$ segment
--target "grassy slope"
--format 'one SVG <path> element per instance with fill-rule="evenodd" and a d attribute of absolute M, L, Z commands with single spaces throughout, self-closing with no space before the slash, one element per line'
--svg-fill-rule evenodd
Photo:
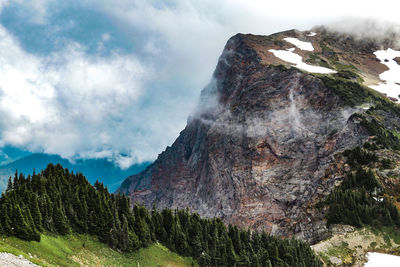
<path fill-rule="evenodd" d="M 41 243 L 32 241 L 28 242 L 14 237 L 0 237 L 0 252 L 8 252 L 17 255 L 22 255 L 34 263 L 44 266 L 138 266 L 142 267 L 151 266 L 169 266 L 178 267 L 191 266 L 192 262 L 191 258 L 184 258 L 170 251 L 160 244 L 156 244 L 133 253 L 120 253 L 110 248 L 106 245 L 98 241 L 93 237 L 86 235 L 74 235 L 62 236 L 41 235 Z"/>

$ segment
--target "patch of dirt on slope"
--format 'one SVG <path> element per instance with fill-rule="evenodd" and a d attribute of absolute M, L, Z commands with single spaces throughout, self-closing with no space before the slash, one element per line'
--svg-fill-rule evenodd
<path fill-rule="evenodd" d="M 85 267 L 98 266 L 104 266 L 101 259 L 97 256 L 88 250 L 87 249 L 83 249 L 77 254 L 72 256 L 71 259 L 75 262 L 81 266 Z"/>

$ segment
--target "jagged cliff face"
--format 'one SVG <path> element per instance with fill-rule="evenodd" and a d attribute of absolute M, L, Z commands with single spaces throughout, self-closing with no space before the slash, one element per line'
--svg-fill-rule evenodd
<path fill-rule="evenodd" d="M 345 167 L 341 158 L 335 154 L 340 151 L 362 145 L 370 134 L 360 124 L 354 113 L 363 112 L 361 108 L 350 108 L 316 76 L 293 68 L 288 69 L 275 64 L 290 65 L 267 51 L 278 47 L 293 46 L 280 41 L 284 36 L 306 36 L 306 34 L 292 31 L 271 37 L 244 35 L 236 35 L 229 40 L 219 61 L 211 83 L 202 92 L 199 107 L 189 119 L 187 125 L 173 145 L 160 154 L 157 160 L 142 173 L 126 178 L 119 191 L 130 195 L 132 202 L 143 202 L 148 208 L 154 204 L 159 208 L 189 208 L 203 216 L 220 217 L 226 222 L 254 229 L 264 229 L 274 234 L 288 236 L 294 235 L 309 242 L 315 242 L 325 237 L 327 233 L 322 212 L 314 208 L 315 204 L 327 195 L 342 174 Z M 380 64 L 371 56 L 365 56 L 365 62 L 369 62 L 361 71 L 364 77 L 375 77 L 378 71 L 370 66 Z M 342 62 L 348 62 L 350 55 L 341 54 Z"/>

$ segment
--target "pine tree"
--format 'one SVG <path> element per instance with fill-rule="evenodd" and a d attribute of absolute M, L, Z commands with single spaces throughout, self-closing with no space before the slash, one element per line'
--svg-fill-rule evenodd
<path fill-rule="evenodd" d="M 174 237 L 174 246 L 177 252 L 182 255 L 188 255 L 188 245 L 186 237 L 182 230 L 182 228 L 178 222 L 175 226 Z"/>
<path fill-rule="evenodd" d="M 241 254 L 242 250 L 241 240 L 239 231 L 237 227 L 235 226 L 229 225 L 229 235 L 232 241 L 236 254 Z"/>
<path fill-rule="evenodd" d="M 40 241 L 40 234 L 38 237 L 36 232 L 32 228 L 27 221 L 26 217 L 23 215 L 23 211 L 19 205 L 14 203 L 12 210 L 12 219 L 13 223 L 11 227 L 13 233 L 18 237 L 25 240 L 35 240 Z"/>
<path fill-rule="evenodd" d="M 134 208 L 135 221 L 134 224 L 134 230 L 140 241 L 142 247 L 147 247 L 150 243 L 151 239 L 151 235 L 149 226 L 146 222 L 146 214 L 144 210 L 145 208 L 142 206 L 135 205 Z"/>
<path fill-rule="evenodd" d="M 69 227 L 67 219 L 61 207 L 60 201 L 59 203 L 53 210 L 52 218 L 54 221 L 55 230 L 60 234 L 63 235 L 68 234 L 70 231 L 70 227 Z"/>
<path fill-rule="evenodd" d="M 129 247 L 130 243 L 129 238 L 129 233 L 128 222 L 125 216 L 123 214 L 122 216 L 123 220 L 121 232 L 120 239 L 119 247 L 123 250 L 126 251 L 130 249 Z"/>
<path fill-rule="evenodd" d="M 6 234 L 12 234 L 12 221 L 9 216 L 10 212 L 10 211 L 8 208 L 8 207 L 7 203 L 3 202 L 1 205 L 0 212 L 0 223 L 2 227 L 2 231 Z"/>
<path fill-rule="evenodd" d="M 38 231 L 43 231 L 42 220 L 42 216 L 40 211 L 38 202 L 38 198 L 36 194 L 31 194 L 29 206 L 29 209 L 31 213 L 35 227 Z"/>
<path fill-rule="evenodd" d="M 43 194 L 39 200 L 39 207 L 41 211 L 42 217 L 42 224 L 44 228 L 50 232 L 55 232 L 54 222 L 53 217 L 53 207 L 55 208 L 50 198 L 47 194 Z"/>
<path fill-rule="evenodd" d="M 225 239 L 225 245 L 227 254 L 226 255 L 226 262 L 227 262 L 229 266 L 234 266 L 236 261 L 237 261 L 237 258 L 235 253 L 233 243 L 232 245 L 232 241 L 229 237 Z"/>
<path fill-rule="evenodd" d="M 13 188 L 13 183 L 11 177 L 9 177 L 8 180 L 7 188 L 6 191 L 11 191 Z"/>
<path fill-rule="evenodd" d="M 192 214 L 190 218 L 190 226 L 188 232 L 188 239 L 189 245 L 191 248 L 191 255 L 193 255 L 197 259 L 204 250 L 204 248 L 202 244 L 202 228 L 198 214 Z"/>
<path fill-rule="evenodd" d="M 263 266 L 268 267 L 272 267 L 272 264 L 270 260 L 268 259 L 267 259 L 264 264 Z"/>

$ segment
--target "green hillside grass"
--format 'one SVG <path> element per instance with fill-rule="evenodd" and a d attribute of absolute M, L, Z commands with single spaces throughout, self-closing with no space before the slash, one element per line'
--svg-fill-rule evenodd
<path fill-rule="evenodd" d="M 198 266 L 191 258 L 183 257 L 171 252 L 164 246 L 156 243 L 146 248 L 139 249 L 133 253 L 121 253 L 100 242 L 94 237 L 87 235 L 80 235 L 75 234 L 64 236 L 41 235 L 41 242 L 31 241 L 26 241 L 13 237 L 0 237 L 0 252 L 7 252 L 16 255 L 22 255 L 34 263 L 43 266 L 134 266 L 147 267 L 168 266 L 175 267 Z"/>

